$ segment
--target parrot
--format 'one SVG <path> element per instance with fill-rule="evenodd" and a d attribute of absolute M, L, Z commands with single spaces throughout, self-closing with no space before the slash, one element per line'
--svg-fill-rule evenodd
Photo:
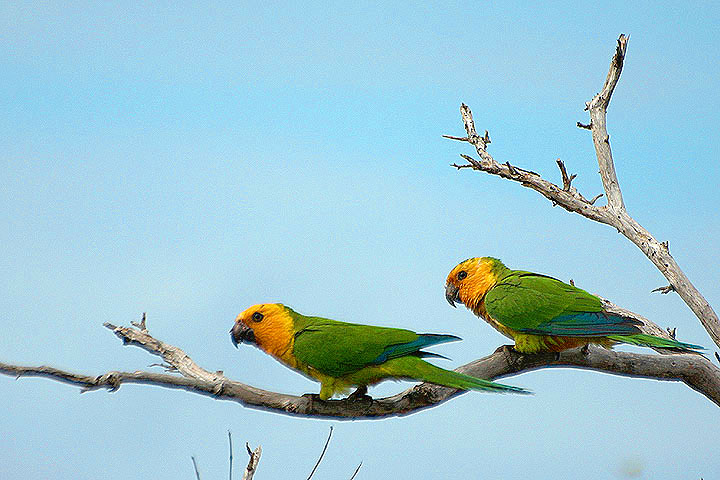
<path fill-rule="evenodd" d="M 574 286 L 552 277 L 531 272 L 509 269 L 498 259 L 490 257 L 476 257 L 465 260 L 454 267 L 447 277 L 445 291 L 447 301 L 454 307 L 456 302 L 463 304 L 476 315 L 482 318 L 502 334 L 514 341 L 514 349 L 522 353 L 557 352 L 593 343 L 608 348 L 620 343 L 690 352 L 703 349 L 703 347 L 642 333 L 640 329 L 641 321 L 605 311 L 600 298 Z"/>
<path fill-rule="evenodd" d="M 385 379 L 406 379 L 432 383 L 457 389 L 502 392 L 531 393 L 523 388 L 505 385 L 443 369 L 425 361 L 422 357 L 445 357 L 421 349 L 438 344 L 460 340 L 457 336 L 436 334 L 418 334 L 409 330 L 348 323 L 325 318 L 303 315 L 280 303 L 272 304 L 258 304 L 250 307 L 238 315 L 230 332 L 232 342 L 236 347 L 242 342 L 253 344 L 286 366 L 308 377 L 321 383 L 319 398 L 324 401 L 337 394 L 347 393 L 353 386 L 358 388 L 350 397 L 354 398 L 365 396 L 368 387 Z"/>

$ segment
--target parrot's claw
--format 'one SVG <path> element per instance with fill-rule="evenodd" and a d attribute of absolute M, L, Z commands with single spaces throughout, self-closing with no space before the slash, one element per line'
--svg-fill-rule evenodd
<path fill-rule="evenodd" d="M 357 388 L 354 392 L 349 395 L 346 399 L 349 402 L 372 402 L 372 397 L 367 394 L 367 386 L 362 386 Z"/>
<path fill-rule="evenodd" d="M 516 354 L 519 353 L 515 348 L 514 345 L 502 345 L 496 349 L 495 352 L 496 353 Z"/>
<path fill-rule="evenodd" d="M 316 402 L 322 402 L 322 399 L 321 399 L 319 394 L 311 393 L 307 393 L 302 395 L 303 398 L 307 398 L 309 403 L 309 409 L 310 411 L 314 410 L 313 404 Z"/>

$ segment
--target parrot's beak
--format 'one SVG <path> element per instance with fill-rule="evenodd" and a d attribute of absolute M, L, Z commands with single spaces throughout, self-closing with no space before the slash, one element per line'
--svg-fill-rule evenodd
<path fill-rule="evenodd" d="M 230 331 L 231 340 L 237 349 L 238 344 L 243 342 L 250 343 L 255 343 L 255 338 L 253 330 L 248 327 L 238 320 Z"/>
<path fill-rule="evenodd" d="M 445 295 L 448 302 L 452 307 L 456 308 L 455 302 L 462 303 L 459 297 L 459 291 L 458 287 L 450 283 L 446 284 L 446 293 Z"/>

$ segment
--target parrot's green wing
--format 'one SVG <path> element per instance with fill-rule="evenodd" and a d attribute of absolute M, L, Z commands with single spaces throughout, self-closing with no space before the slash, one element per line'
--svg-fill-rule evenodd
<path fill-rule="evenodd" d="M 420 349 L 436 344 L 460 339 L 450 335 L 429 335 L 417 334 L 409 330 L 362 325 L 335 321 L 318 317 L 303 317 L 296 320 L 297 331 L 295 337 L 293 353 L 298 360 L 322 373 L 335 377 L 340 377 L 359 370 L 367 366 L 380 364 L 390 359 L 408 355 L 423 356 L 435 356 L 427 352 L 421 352 Z"/>
<path fill-rule="evenodd" d="M 637 326 L 641 323 L 636 320 L 606 313 L 599 298 L 583 290 L 551 277 L 522 271 L 513 271 L 487 292 L 485 299 L 485 307 L 491 317 L 504 325 L 520 332 L 539 335 L 582 336 L 629 335 L 641 333 Z"/>

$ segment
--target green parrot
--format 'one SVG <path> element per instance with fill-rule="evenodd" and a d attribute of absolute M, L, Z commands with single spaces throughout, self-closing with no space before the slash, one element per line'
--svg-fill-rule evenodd
<path fill-rule="evenodd" d="M 599 298 L 581 289 L 551 277 L 530 272 L 508 269 L 500 260 L 488 257 L 467 259 L 456 266 L 449 274 L 446 281 L 446 298 L 453 307 L 458 301 L 506 336 L 515 340 L 515 349 L 523 353 L 556 352 L 593 343 L 609 348 L 618 343 L 686 351 L 700 350 L 704 347 L 642 333 L 638 326 L 642 324 L 639 320 L 606 312 Z"/>
<path fill-rule="evenodd" d="M 326 400 L 339 393 L 345 393 L 352 387 L 359 388 L 353 395 L 364 395 L 367 387 L 386 379 L 407 379 L 432 383 L 458 389 L 503 392 L 530 393 L 522 388 L 505 385 L 443 369 L 424 361 L 421 357 L 445 357 L 420 350 L 426 347 L 461 339 L 451 335 L 418 334 L 408 330 L 347 323 L 324 318 L 304 316 L 281 304 L 258 304 L 249 308 L 237 316 L 231 332 L 231 338 L 236 347 L 239 342 L 252 343 L 287 366 L 321 383 L 320 398 Z"/>

